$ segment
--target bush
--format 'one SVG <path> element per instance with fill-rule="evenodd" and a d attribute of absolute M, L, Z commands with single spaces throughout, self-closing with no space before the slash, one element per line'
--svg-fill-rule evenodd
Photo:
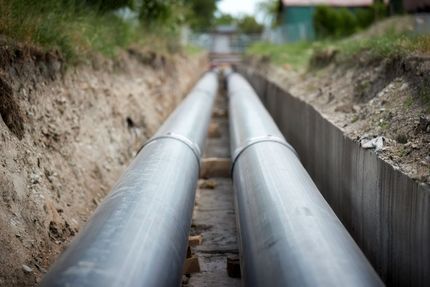
<path fill-rule="evenodd" d="M 262 33 L 264 28 L 261 24 L 257 22 L 253 16 L 244 16 L 238 20 L 238 26 L 239 30 L 243 33 L 252 34 L 258 34 Z"/>
<path fill-rule="evenodd" d="M 173 8 L 172 10 L 173 1 L 169 0 L 143 0 L 141 4 L 140 15 L 139 15 L 142 22 L 147 25 L 151 25 L 159 23 L 166 22 L 170 20 L 173 14 Z"/>
<path fill-rule="evenodd" d="M 360 8 L 354 9 L 338 8 L 323 6 L 317 6 L 314 16 L 314 26 L 316 33 L 319 38 L 332 37 L 338 38 L 347 36 L 367 27 L 377 20 L 379 20 L 387 16 L 387 7 L 382 3 L 375 3 L 369 8 Z"/>
<path fill-rule="evenodd" d="M 131 9 L 135 9 L 136 5 L 135 1 L 133 0 L 82 0 L 85 4 L 89 4 L 89 6 L 91 6 L 101 12 L 105 12 L 115 10 L 123 7 L 127 7 Z"/>

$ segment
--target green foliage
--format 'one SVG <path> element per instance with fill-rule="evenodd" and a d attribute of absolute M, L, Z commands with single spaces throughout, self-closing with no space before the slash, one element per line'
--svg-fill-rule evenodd
<path fill-rule="evenodd" d="M 267 22 L 268 23 L 273 27 L 277 26 L 280 22 L 279 14 L 278 12 L 280 11 L 282 3 L 278 0 L 265 0 L 263 1 L 258 3 L 258 11 L 263 14 L 266 23 Z"/>
<path fill-rule="evenodd" d="M 248 15 L 243 16 L 238 18 L 233 17 L 232 15 L 226 14 L 221 14 L 215 18 L 214 25 L 214 26 L 225 25 L 237 25 L 238 29 L 243 33 L 249 34 L 253 34 L 262 33 L 264 28 L 264 26 L 256 21 L 255 17 Z"/>
<path fill-rule="evenodd" d="M 107 5 L 103 8 L 94 5 L 95 1 L 90 5 L 88 0 L 46 0 L 42 1 L 30 0 L 16 0 L 12 1 L 0 1 L 0 33 L 12 39 L 29 44 L 34 44 L 49 49 L 58 49 L 69 62 L 74 62 L 94 52 L 99 52 L 107 56 L 114 56 L 118 49 L 139 41 L 144 36 L 141 30 L 135 23 L 123 19 L 108 10 L 125 5 L 131 1 L 119 1 L 114 5 L 109 1 L 103 2 Z"/>
<path fill-rule="evenodd" d="M 174 5 L 177 1 L 171 0 L 142 0 L 139 16 L 140 19 L 144 25 L 149 26 L 164 24 L 172 21 L 176 21 Z"/>
<path fill-rule="evenodd" d="M 141 4 L 139 14 L 140 19 L 145 28 L 153 29 L 155 27 L 159 29 L 163 27 L 169 30 L 175 30 L 178 26 L 178 25 L 187 22 L 195 30 L 204 30 L 212 27 L 214 20 L 214 13 L 216 9 L 216 0 L 141 0 Z"/>
<path fill-rule="evenodd" d="M 114 10 L 125 7 L 129 7 L 131 9 L 135 9 L 136 5 L 135 0 L 80 0 L 84 3 L 94 8 L 100 12 L 105 12 Z"/>
<path fill-rule="evenodd" d="M 401 0 L 391 0 L 390 3 L 390 12 L 393 14 L 402 14 L 404 11 L 403 5 L 403 1 Z"/>
<path fill-rule="evenodd" d="M 231 15 L 229 14 L 222 14 L 218 16 L 214 19 L 214 26 L 227 25 L 232 25 L 236 23 L 237 19 Z"/>
<path fill-rule="evenodd" d="M 298 42 L 289 44 L 277 45 L 269 43 L 264 42 L 260 42 L 254 44 L 246 50 L 247 55 L 257 55 L 269 58 L 274 64 L 283 66 L 287 65 L 297 70 L 303 69 L 308 63 L 313 51 L 314 44 L 309 42 Z"/>
<path fill-rule="evenodd" d="M 337 8 L 325 6 L 317 6 L 314 16 L 314 25 L 316 33 L 319 38 L 331 37 L 338 38 L 347 36 L 367 27 L 374 22 L 387 16 L 387 8 L 384 3 L 377 2 L 369 8 L 348 9 L 344 8 Z"/>
<path fill-rule="evenodd" d="M 178 31 L 180 24 L 184 23 L 187 15 L 191 19 L 189 23 L 195 27 L 210 28 L 206 25 L 212 25 L 217 0 L 42 0 L 0 0 L 0 34 L 17 41 L 36 45 L 48 49 L 58 49 L 69 62 L 74 62 L 88 54 L 99 52 L 107 56 L 114 56 L 118 49 L 129 46 L 133 43 L 142 43 L 146 45 L 164 47 L 170 52 L 179 50 Z M 128 12 L 118 13 L 117 9 L 129 7 Z"/>
<path fill-rule="evenodd" d="M 214 23 L 215 16 L 214 16 L 216 9 L 216 2 L 219 0 L 187 0 L 186 2 L 190 12 L 188 16 L 189 20 L 189 23 L 194 30 L 206 30 L 212 27 Z"/>
<path fill-rule="evenodd" d="M 281 65 L 287 65 L 297 70 L 308 68 L 316 68 L 311 64 L 315 57 L 322 54 L 327 56 L 336 55 L 330 59 L 338 62 L 355 63 L 357 58 L 361 53 L 365 52 L 368 57 L 375 60 L 401 58 L 411 54 L 426 54 L 430 53 L 430 36 L 426 35 L 419 36 L 404 34 L 399 34 L 392 32 L 387 32 L 386 35 L 355 38 L 349 38 L 338 40 L 324 40 L 312 42 L 302 42 L 279 45 L 267 43 L 256 43 L 247 49 L 247 54 L 268 57 L 274 64 Z M 419 88 L 422 92 L 422 98 L 424 103 L 430 103 L 430 94 L 429 89 Z M 361 88 L 366 89 L 367 83 L 363 83 Z M 430 80 L 427 81 L 425 86 L 430 86 Z"/>
<path fill-rule="evenodd" d="M 264 28 L 263 25 L 262 25 L 256 21 L 255 17 L 247 15 L 239 19 L 238 20 L 238 27 L 241 32 L 251 34 L 257 34 L 262 33 Z"/>
<path fill-rule="evenodd" d="M 205 50 L 197 46 L 191 44 L 184 46 L 184 52 L 189 55 L 194 55 L 202 53 Z"/>

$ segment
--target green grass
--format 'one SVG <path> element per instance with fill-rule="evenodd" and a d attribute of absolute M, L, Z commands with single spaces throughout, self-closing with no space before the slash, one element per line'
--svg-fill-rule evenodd
<path fill-rule="evenodd" d="M 315 43 L 305 42 L 300 42 L 291 44 L 277 45 L 264 42 L 258 42 L 253 45 L 247 49 L 246 54 L 251 55 L 256 55 L 269 57 L 274 64 L 283 66 L 288 65 L 296 69 L 300 69 L 307 65 L 312 55 Z"/>
<path fill-rule="evenodd" d="M 196 55 L 201 53 L 205 50 L 204 49 L 199 47 L 192 44 L 189 44 L 184 47 L 184 52 L 188 55 Z"/>
<path fill-rule="evenodd" d="M 403 103 L 406 108 L 409 109 L 411 108 L 414 102 L 414 99 L 410 96 L 409 95 Z"/>
<path fill-rule="evenodd" d="M 416 36 L 403 34 L 388 33 L 380 37 L 372 37 L 361 39 L 346 39 L 339 41 L 335 44 L 344 58 L 349 59 L 353 57 L 360 52 L 367 51 L 374 57 L 389 57 L 402 56 L 413 53 L 430 53 L 430 36 Z"/>
<path fill-rule="evenodd" d="M 288 65 L 298 70 L 307 68 L 313 56 L 328 49 L 334 49 L 337 51 L 336 60 L 341 61 L 349 61 L 354 60 L 356 55 L 364 51 L 368 52 L 372 57 L 379 58 L 386 58 L 398 56 L 402 56 L 413 53 L 430 53 L 430 36 L 415 36 L 403 34 L 388 33 L 381 37 L 373 37 L 357 39 L 358 38 L 348 38 L 340 40 L 329 40 L 310 42 L 303 42 L 279 45 L 264 42 L 256 43 L 247 49 L 247 54 L 252 55 L 265 56 L 269 57 L 274 64 L 283 66 Z"/>
<path fill-rule="evenodd" d="M 0 0 L 0 33 L 8 38 L 24 44 L 32 45 L 44 48 L 48 50 L 56 49 L 61 52 L 67 62 L 74 63 L 80 61 L 93 53 L 100 53 L 108 57 L 116 55 L 119 50 L 134 44 L 151 45 L 155 36 L 159 39 L 165 36 L 162 28 L 153 33 L 146 30 L 135 20 L 125 20 L 113 12 L 99 11 L 83 4 L 86 1 L 72 0 L 46 0 L 42 1 L 30 0 L 18 0 L 10 1 Z M 167 41 L 159 41 L 157 43 L 165 45 Z"/>

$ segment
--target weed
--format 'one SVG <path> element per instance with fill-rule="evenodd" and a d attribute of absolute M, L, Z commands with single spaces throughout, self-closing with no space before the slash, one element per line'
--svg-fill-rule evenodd
<path fill-rule="evenodd" d="M 378 126 L 383 130 L 387 130 L 388 129 L 390 125 L 389 122 L 382 119 L 380 119 L 382 120 L 378 122 Z"/>
<path fill-rule="evenodd" d="M 293 69 L 298 70 L 306 68 L 313 53 L 314 48 L 322 46 L 324 44 L 321 42 L 317 42 L 313 43 L 309 42 L 300 42 L 288 44 L 281 45 L 277 45 L 265 42 L 258 42 L 249 47 L 246 53 L 249 55 L 256 55 L 268 57 L 274 64 L 279 65 L 287 65 L 292 67 Z"/>
<path fill-rule="evenodd" d="M 359 116 L 357 115 L 356 115 L 352 118 L 351 123 L 354 123 L 358 121 L 359 120 Z"/>
<path fill-rule="evenodd" d="M 400 157 L 404 157 L 410 154 L 411 152 L 411 150 L 402 146 L 402 148 L 401 146 L 398 150 L 398 156 Z"/>
<path fill-rule="evenodd" d="M 201 53 L 202 53 L 203 49 L 197 46 L 193 45 L 189 44 L 191 45 L 186 45 L 184 48 L 184 52 L 189 55 L 195 55 Z"/>
<path fill-rule="evenodd" d="M 412 97 L 410 96 L 409 95 L 403 103 L 405 107 L 409 109 L 410 108 L 411 108 L 414 102 Z"/>

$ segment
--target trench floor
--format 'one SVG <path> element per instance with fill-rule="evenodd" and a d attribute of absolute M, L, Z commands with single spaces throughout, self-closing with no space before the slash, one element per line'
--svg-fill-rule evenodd
<path fill-rule="evenodd" d="M 230 257 L 238 256 L 238 248 L 234 202 L 234 198 L 232 181 L 230 177 L 217 177 L 211 178 L 200 179 L 197 191 L 191 230 L 191 235 L 202 235 L 203 239 L 202 244 L 192 248 L 194 254 L 198 256 L 201 271 L 197 273 L 192 273 L 184 277 L 183 286 L 191 287 L 214 286 L 240 286 L 240 279 L 229 277 L 227 271 L 227 258 Z M 221 93 L 217 96 L 208 135 L 206 148 L 204 153 L 204 157 L 230 158 L 229 140 L 228 119 L 228 107 L 226 93 Z"/>

